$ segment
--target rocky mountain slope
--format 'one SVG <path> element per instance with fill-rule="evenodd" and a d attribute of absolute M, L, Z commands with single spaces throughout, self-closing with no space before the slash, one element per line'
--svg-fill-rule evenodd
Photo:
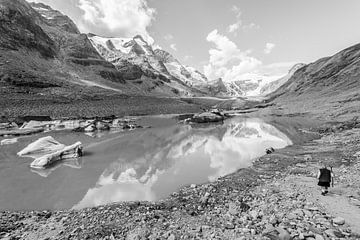
<path fill-rule="evenodd" d="M 291 112 L 301 112 L 305 113 L 310 111 L 318 116 L 325 115 L 329 118 L 338 118 L 346 115 L 347 117 L 358 116 L 360 109 L 360 43 L 342 51 L 332 56 L 320 59 L 297 70 L 290 79 L 277 90 L 269 96 L 274 102 Z"/>
<path fill-rule="evenodd" d="M 260 88 L 260 94 L 264 96 L 265 95 L 269 94 L 275 91 L 289 80 L 297 70 L 305 66 L 305 64 L 301 63 L 294 65 L 289 71 L 287 75 L 279 79 L 266 84 Z"/>
<path fill-rule="evenodd" d="M 70 98 L 91 98 L 97 95 L 107 95 L 119 94 L 157 96 L 190 96 L 194 95 L 201 96 L 205 94 L 189 86 L 169 73 L 163 63 L 159 60 L 150 46 L 139 36 L 129 39 L 121 39 L 127 43 L 126 47 L 115 50 L 120 46 L 121 42 L 98 44 L 96 49 L 93 45 L 95 36 L 88 36 L 80 33 L 78 29 L 71 19 L 46 5 L 41 3 L 29 3 L 24 0 L 0 0 L 0 18 L 1 22 L 0 31 L 0 86 L 1 95 L 15 96 L 14 94 L 24 94 L 28 97 L 36 98 L 40 97 L 45 98 L 61 97 Z"/>

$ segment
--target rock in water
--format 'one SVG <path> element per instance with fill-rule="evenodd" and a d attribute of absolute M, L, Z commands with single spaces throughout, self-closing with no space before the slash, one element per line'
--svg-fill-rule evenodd
<path fill-rule="evenodd" d="M 18 153 L 19 156 L 36 158 L 30 165 L 33 168 L 37 168 L 42 169 L 47 167 L 55 162 L 67 159 L 80 157 L 82 154 L 82 149 L 81 142 L 78 142 L 70 146 L 66 146 L 60 143 L 50 136 L 41 138 L 34 142 L 30 144 L 24 149 Z"/>
<path fill-rule="evenodd" d="M 191 122 L 200 123 L 204 123 L 219 122 L 223 121 L 225 119 L 224 116 L 223 116 L 209 112 L 205 112 L 203 113 L 197 114 L 192 117 Z"/>

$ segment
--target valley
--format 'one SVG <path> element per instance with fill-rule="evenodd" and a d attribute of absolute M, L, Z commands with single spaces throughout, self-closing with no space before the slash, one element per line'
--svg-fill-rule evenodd
<path fill-rule="evenodd" d="M 139 34 L 130 37 L 104 36 L 93 33 L 83 33 L 69 17 L 45 4 L 18 0 L 0 0 L 0 239 L 7 239 L 281 239 L 307 240 L 360 239 L 360 184 L 360 44 L 356 44 L 334 54 L 307 64 L 299 63 L 290 68 L 287 74 L 268 75 L 250 71 L 230 81 L 219 78 L 211 79 L 199 70 L 183 63 L 172 54 Z M 49 136 L 66 145 L 81 141 L 81 152 L 74 158 L 62 162 L 62 152 L 57 163 L 41 168 L 32 168 L 30 159 L 17 154 L 36 140 Z M 323 164 L 331 166 L 335 174 L 335 185 L 325 197 L 317 187 L 316 173 Z"/>

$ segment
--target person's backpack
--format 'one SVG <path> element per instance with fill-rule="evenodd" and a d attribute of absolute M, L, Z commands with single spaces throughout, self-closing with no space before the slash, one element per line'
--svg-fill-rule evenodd
<path fill-rule="evenodd" d="M 331 182 L 331 171 L 329 169 L 325 168 L 321 169 L 320 168 L 320 173 L 319 182 Z"/>

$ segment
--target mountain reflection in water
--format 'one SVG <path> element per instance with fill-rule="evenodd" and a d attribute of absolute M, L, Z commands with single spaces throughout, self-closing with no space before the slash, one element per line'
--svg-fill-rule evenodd
<path fill-rule="evenodd" d="M 142 132 L 117 141 L 107 142 L 106 151 L 115 151 L 119 157 L 107 167 L 98 179 L 94 187 L 90 188 L 80 202 L 74 206 L 75 209 L 100 205 L 114 202 L 142 200 L 152 201 L 164 198 L 184 185 L 213 181 L 222 176 L 232 173 L 239 169 L 251 166 L 252 160 L 265 154 L 265 149 L 269 147 L 282 148 L 293 143 L 288 137 L 274 127 L 258 119 L 247 119 L 236 118 L 225 121 L 223 125 L 200 127 L 193 127 L 186 125 L 175 125 L 170 127 L 149 129 Z"/>

